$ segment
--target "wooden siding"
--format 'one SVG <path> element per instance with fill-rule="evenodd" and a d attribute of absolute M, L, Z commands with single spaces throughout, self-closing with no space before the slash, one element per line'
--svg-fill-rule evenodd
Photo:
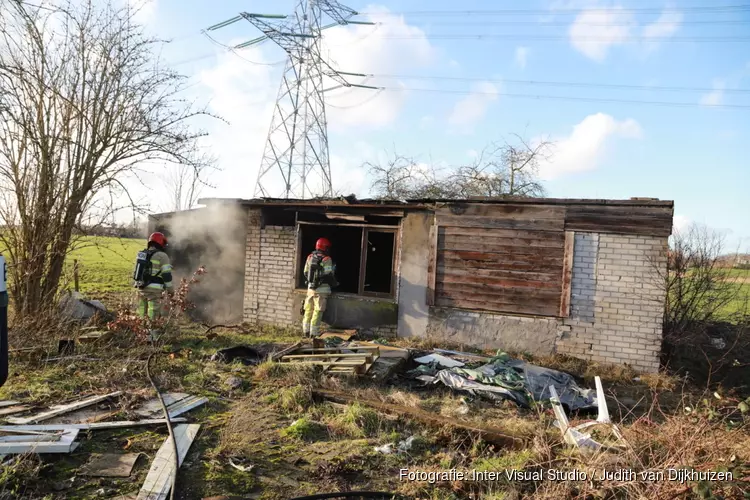
<path fill-rule="evenodd" d="M 630 234 L 644 236 L 660 236 L 667 237 L 672 233 L 673 213 L 673 207 L 624 206 L 585 205 L 567 206 L 567 213 L 565 219 L 565 229 L 573 231 L 625 234 Z"/>
<path fill-rule="evenodd" d="M 437 230 L 434 305 L 507 313 L 553 316 L 560 315 L 564 277 L 565 243 L 564 223 L 565 207 L 546 207 L 511 205 L 471 205 L 463 207 L 439 209 L 436 214 Z"/>

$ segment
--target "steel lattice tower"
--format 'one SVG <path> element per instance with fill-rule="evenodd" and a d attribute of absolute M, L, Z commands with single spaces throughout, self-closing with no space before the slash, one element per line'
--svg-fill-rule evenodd
<path fill-rule="evenodd" d="M 332 26 L 350 24 L 374 24 L 349 20 L 358 13 L 332 0 L 299 0 L 293 16 L 242 13 L 231 19 L 210 27 L 208 31 L 215 30 L 244 19 L 262 31 L 263 36 L 238 45 L 233 49 L 241 49 L 270 39 L 286 51 L 287 58 L 263 155 L 261 160 L 253 197 L 272 197 L 270 185 L 283 181 L 283 198 L 307 198 L 317 196 L 331 196 L 333 192 L 330 165 L 324 92 L 343 87 L 377 88 L 349 83 L 343 75 L 364 76 L 335 70 L 321 55 L 322 30 Z M 324 77 L 328 77 L 340 84 L 328 89 L 323 89 Z M 321 27 L 324 14 L 334 22 Z"/>

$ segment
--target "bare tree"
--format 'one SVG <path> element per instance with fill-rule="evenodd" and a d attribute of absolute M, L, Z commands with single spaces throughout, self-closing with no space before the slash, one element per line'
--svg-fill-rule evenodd
<path fill-rule="evenodd" d="M 198 149 L 198 140 L 203 134 L 190 128 L 191 119 L 206 114 L 202 109 L 196 109 L 182 96 L 185 78 L 162 65 L 157 57 L 161 41 L 146 36 L 133 19 L 135 11 L 115 0 L 54 0 L 38 6 L 19 0 L 5 0 L 0 11 L 0 188 L 3 194 L 0 216 L 5 227 L 0 239 L 9 253 L 12 291 L 17 316 L 32 316 L 51 303 L 59 287 L 64 262 L 74 231 L 97 203 L 107 199 L 106 193 L 116 189 L 134 204 L 125 179 L 138 179 L 149 164 L 184 164 L 197 172 L 211 161 Z"/>
<path fill-rule="evenodd" d="M 174 211 L 187 210 L 195 206 L 204 186 L 201 176 L 201 170 L 192 167 L 188 165 L 177 165 L 168 169 L 163 179 L 166 192 L 169 196 L 161 206 L 164 211 Z"/>
<path fill-rule="evenodd" d="M 440 172 L 434 166 L 420 163 L 409 157 L 395 154 L 384 163 L 374 163 L 368 162 L 364 165 L 373 178 L 371 188 L 376 197 L 388 199 L 451 198 L 458 194 L 448 181 L 440 176 Z"/>
<path fill-rule="evenodd" d="M 661 277 L 666 293 L 664 324 L 665 338 L 674 342 L 713 321 L 720 319 L 719 314 L 724 307 L 739 297 L 740 289 L 737 285 L 737 279 L 732 277 L 721 264 L 722 249 L 724 245 L 723 236 L 705 226 L 693 224 L 687 230 L 675 232 L 668 256 L 666 274 Z"/>
<path fill-rule="evenodd" d="M 539 166 L 550 157 L 551 142 L 542 141 L 532 144 L 515 134 L 513 142 L 494 143 L 484 148 L 471 164 L 460 166 L 444 177 L 432 167 L 426 167 L 411 158 L 395 155 L 384 164 L 365 163 L 373 179 L 371 187 L 375 195 L 382 198 L 398 199 L 433 198 L 460 199 L 480 197 L 521 196 L 528 197 L 543 196 L 545 191 L 538 178 Z"/>
<path fill-rule="evenodd" d="M 515 142 L 493 143 L 486 147 L 482 151 L 471 164 L 459 167 L 454 177 L 455 184 L 459 187 L 463 198 L 479 196 L 493 197 L 502 196 L 512 196 L 535 197 L 543 196 L 545 191 L 538 178 L 540 164 L 550 158 L 550 151 L 551 143 L 547 141 L 540 141 L 532 145 L 519 135 L 513 134 Z"/>

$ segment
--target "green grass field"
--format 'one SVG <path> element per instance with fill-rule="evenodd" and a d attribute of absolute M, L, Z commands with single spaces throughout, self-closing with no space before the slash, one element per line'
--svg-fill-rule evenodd
<path fill-rule="evenodd" d="M 122 239 L 111 237 L 86 237 L 76 243 L 76 247 L 70 254 L 66 263 L 66 278 L 69 288 L 73 288 L 73 261 L 78 259 L 80 291 L 84 293 L 94 292 L 99 293 L 113 292 L 130 290 L 132 285 L 132 274 L 137 252 L 144 248 L 146 242 L 142 239 Z"/>

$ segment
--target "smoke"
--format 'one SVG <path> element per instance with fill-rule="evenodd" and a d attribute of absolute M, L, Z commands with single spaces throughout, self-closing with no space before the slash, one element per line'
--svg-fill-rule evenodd
<path fill-rule="evenodd" d="M 205 266 L 206 274 L 200 277 L 200 282 L 192 286 L 188 299 L 197 306 L 191 314 L 196 320 L 212 324 L 224 324 L 241 322 L 243 305 L 247 216 L 245 209 L 236 204 L 215 204 L 203 208 L 173 213 L 159 219 L 156 228 L 166 233 L 169 240 L 168 252 L 173 264 L 176 284 L 182 278 L 188 278 L 201 266 Z"/>

